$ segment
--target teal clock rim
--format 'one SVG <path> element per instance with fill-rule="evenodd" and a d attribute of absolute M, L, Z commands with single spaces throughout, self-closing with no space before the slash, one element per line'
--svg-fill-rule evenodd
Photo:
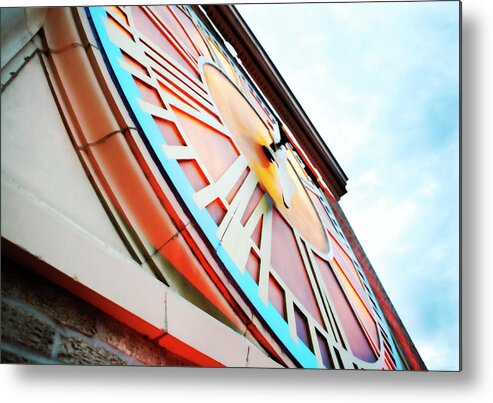
<path fill-rule="evenodd" d="M 124 101 L 128 104 L 129 110 L 135 121 L 139 133 L 147 142 L 164 171 L 175 187 L 192 216 L 197 222 L 231 276 L 267 324 L 297 362 L 304 368 L 318 368 L 318 363 L 315 355 L 299 338 L 297 343 L 291 338 L 289 326 L 271 303 L 265 304 L 258 295 L 258 286 L 247 271 L 242 272 L 229 256 L 216 234 L 218 227 L 206 209 L 199 210 L 192 197 L 195 191 L 177 162 L 166 157 L 162 146 L 166 144 L 153 118 L 141 109 L 138 100 L 142 98 L 134 81 L 131 74 L 122 67 L 120 63 L 123 58 L 120 48 L 110 40 L 105 27 L 107 13 L 103 7 L 88 7 L 86 9 L 94 31 L 98 40 L 102 44 L 101 52 L 115 84 Z"/>

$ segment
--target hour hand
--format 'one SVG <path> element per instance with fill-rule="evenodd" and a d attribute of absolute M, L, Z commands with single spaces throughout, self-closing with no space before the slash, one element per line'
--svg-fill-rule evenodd
<path fill-rule="evenodd" d="M 296 190 L 295 186 L 288 172 L 288 154 L 284 144 L 282 142 L 281 136 L 278 123 L 275 121 L 274 129 L 271 134 L 274 141 L 268 145 L 262 145 L 262 149 L 265 155 L 270 162 L 273 163 L 276 168 L 279 180 L 283 202 L 286 208 L 290 208 L 292 201 L 292 197 Z"/>
<path fill-rule="evenodd" d="M 269 131 L 271 136 L 273 140 L 269 145 L 262 145 L 262 149 L 265 155 L 270 162 L 276 162 L 277 158 L 276 153 L 278 149 L 281 145 L 281 135 L 278 122 L 276 121 L 273 126 L 273 130 Z"/>

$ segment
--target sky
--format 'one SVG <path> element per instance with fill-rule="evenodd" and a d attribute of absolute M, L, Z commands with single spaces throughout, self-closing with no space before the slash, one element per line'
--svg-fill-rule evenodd
<path fill-rule="evenodd" d="M 278 69 L 349 178 L 347 187 L 348 193 L 342 197 L 341 204 L 364 249 L 427 367 L 432 370 L 457 370 L 459 366 L 459 16 L 458 1 L 438 2 L 283 4 L 237 5 L 238 9 Z"/>

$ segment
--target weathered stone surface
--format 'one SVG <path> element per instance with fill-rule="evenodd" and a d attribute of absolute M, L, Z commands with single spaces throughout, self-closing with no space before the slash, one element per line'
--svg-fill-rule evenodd
<path fill-rule="evenodd" d="M 28 270 L 16 266 L 7 260 L 2 260 L 2 295 L 16 298 L 38 309 L 62 325 L 82 333 L 90 337 L 96 333 L 96 324 L 97 310 L 88 304 L 55 285 L 49 281 Z"/>
<path fill-rule="evenodd" d="M 69 364 L 92 365 L 127 365 L 127 362 L 111 352 L 99 347 L 92 346 L 80 339 L 66 337 L 62 336 L 57 359 L 62 362 Z"/>
<path fill-rule="evenodd" d="M 133 331 L 124 325 L 110 317 L 106 316 L 101 316 L 98 325 L 99 337 L 104 341 L 125 354 L 148 365 L 161 365 L 160 349 L 150 341 L 146 339 L 141 335 Z"/>
<path fill-rule="evenodd" d="M 10 305 L 2 301 L 1 310 L 1 336 L 2 342 L 6 342 L 23 347 L 48 357 L 50 356 L 55 333 L 55 328 L 51 325 L 42 321 L 21 308 Z"/>
<path fill-rule="evenodd" d="M 165 350 L 154 342 L 148 339 L 112 318 L 105 315 L 101 315 L 98 324 L 98 334 L 102 340 L 109 344 L 123 353 L 131 357 L 145 365 L 156 366 L 194 366 L 194 364 Z"/>
<path fill-rule="evenodd" d="M 19 364 L 30 364 L 34 363 L 34 362 L 23 357 L 15 353 L 7 351 L 2 349 L 1 351 L 0 349 L 0 362 L 2 363 Z"/>
<path fill-rule="evenodd" d="M 15 281 L 12 281 L 11 272 L 12 268 L 10 262 L 2 257 L 1 266 L 1 295 L 4 296 L 14 297 L 17 293 L 17 286 Z"/>
<path fill-rule="evenodd" d="M 106 365 L 122 365 L 139 363 L 152 366 L 196 366 L 193 363 L 159 346 L 157 342 L 149 339 L 69 293 L 58 286 L 15 263 L 3 258 L 2 263 L 2 320 L 0 324 L 3 342 L 14 345 L 22 351 L 48 358 L 50 357 L 55 335 L 55 327 L 62 336 L 55 360 L 69 364 Z M 25 362 L 23 357 L 3 350 L 4 355 L 1 362 Z M 103 342 L 103 346 L 94 347 L 91 343 L 83 340 L 85 336 L 91 337 L 95 336 Z M 19 307 L 17 303 L 31 307 L 40 314 L 39 316 Z M 77 334 L 81 337 L 67 337 L 65 328 L 69 328 Z M 53 319 L 53 325 L 45 322 L 44 316 Z M 114 354 L 114 350 L 119 350 L 122 354 Z M 41 358 L 41 362 L 47 362 Z"/>

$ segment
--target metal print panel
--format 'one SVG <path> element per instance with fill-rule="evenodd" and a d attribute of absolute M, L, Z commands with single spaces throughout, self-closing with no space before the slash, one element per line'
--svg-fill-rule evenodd
<path fill-rule="evenodd" d="M 431 3 L 305 4 L 233 6 L 198 5 L 124 6 L 3 10 L 2 53 L 2 134 L 3 144 L 2 187 L 8 196 L 2 201 L 2 253 L 7 281 L 2 346 L 2 362 L 169 365 L 246 367 L 397 370 L 456 369 L 458 349 L 458 300 L 450 295 L 428 315 L 448 312 L 454 319 L 446 325 L 429 324 L 430 339 L 418 345 L 398 314 L 431 309 L 429 301 L 404 305 L 410 292 L 418 292 L 414 285 L 400 291 L 395 308 L 379 278 L 391 272 L 393 286 L 406 279 L 437 287 L 429 277 L 440 270 L 442 291 L 458 285 L 458 231 L 439 232 L 445 221 L 453 230 L 458 224 L 458 66 L 460 7 L 458 2 Z M 438 349 L 442 365 L 423 360 L 420 346 L 433 344 L 433 333 L 447 330 L 448 358 Z M 25 315 L 46 333 L 41 341 L 15 337 Z M 429 248 L 408 231 L 432 213 L 436 219 L 421 236 Z M 423 54 L 443 47 L 430 68 L 413 51 L 426 42 Z M 66 303 L 55 309 L 42 292 L 59 295 Z M 449 197 L 450 205 L 437 216 L 436 209 L 443 197 Z M 417 329 L 429 316 L 412 321 L 414 335 L 421 335 Z M 384 180 L 392 184 L 394 193 L 385 193 Z M 365 250 L 385 268 L 371 264 Z M 422 170 L 406 171 L 413 160 Z M 294 49 L 303 57 L 290 63 Z M 396 197 L 404 183 L 410 192 Z M 41 281 L 41 292 L 28 285 Z M 356 186 L 346 185 L 354 172 Z M 395 101 L 408 108 L 396 109 Z"/>

